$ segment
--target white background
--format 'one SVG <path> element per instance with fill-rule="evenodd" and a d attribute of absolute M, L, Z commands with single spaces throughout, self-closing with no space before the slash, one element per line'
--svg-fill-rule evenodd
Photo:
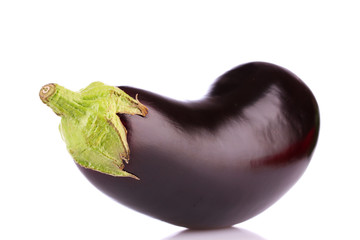
<path fill-rule="evenodd" d="M 0 215 L 0 239 L 159 239 L 163 240 L 190 239 L 253 239 L 257 240 L 336 239 L 359 239 L 360 191 L 359 137 L 360 133 L 360 97 L 358 85 L 360 78 L 360 8 L 355 1 L 193 1 L 160 1 L 156 0 L 138 1 L 77 1 L 31 1 L 1 0 L 0 5 L 0 73 L 1 134 Z M 58 131 L 59 118 L 39 100 L 38 93 L 42 85 L 55 82 L 76 91 L 95 81 L 102 81 L 110 85 L 131 85 L 183 100 L 201 99 L 216 78 L 231 68 L 248 61 L 268 61 L 289 69 L 303 79 L 317 97 L 321 112 L 321 129 L 318 145 L 309 168 L 297 184 L 277 203 L 260 215 L 231 229 L 206 232 L 190 232 L 135 212 L 115 202 L 95 189 L 79 172 L 67 151 Z"/>

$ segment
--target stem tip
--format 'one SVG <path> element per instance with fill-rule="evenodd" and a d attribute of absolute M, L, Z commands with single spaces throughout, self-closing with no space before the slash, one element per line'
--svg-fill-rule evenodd
<path fill-rule="evenodd" d="M 40 98 L 41 99 L 43 103 L 47 103 L 48 102 L 48 98 L 52 96 L 55 92 L 56 88 L 56 85 L 52 83 L 50 84 L 48 84 L 42 87 L 39 94 Z"/>

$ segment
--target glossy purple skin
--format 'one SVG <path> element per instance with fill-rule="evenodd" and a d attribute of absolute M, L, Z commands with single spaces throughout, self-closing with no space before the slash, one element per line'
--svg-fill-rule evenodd
<path fill-rule="evenodd" d="M 121 115 L 120 118 L 128 130 L 128 138 L 130 149 L 130 163 L 125 166 L 125 170 L 139 177 L 139 181 L 129 178 L 114 177 L 80 167 L 81 172 L 101 191 L 122 204 L 158 219 L 177 225 L 195 229 L 203 229 L 227 227 L 244 221 L 260 213 L 270 206 L 292 187 L 304 172 L 308 165 L 317 141 L 319 130 L 319 111 L 315 98 L 307 86 L 297 77 L 285 69 L 269 63 L 256 62 L 242 65 L 229 71 L 217 80 L 209 93 L 203 100 L 189 103 L 172 100 L 144 90 L 125 87 L 119 87 L 133 97 L 138 94 L 139 99 L 149 110 L 147 117 Z"/>

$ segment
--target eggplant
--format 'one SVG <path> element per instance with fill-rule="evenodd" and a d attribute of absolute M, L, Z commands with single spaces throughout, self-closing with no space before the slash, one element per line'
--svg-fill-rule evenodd
<path fill-rule="evenodd" d="M 112 90 L 99 83 L 91 84 L 90 89 L 100 88 L 108 90 L 95 93 L 86 88 L 79 92 L 82 97 L 74 97 L 66 102 L 57 101 L 55 106 L 51 98 L 61 87 L 55 84 L 44 86 L 40 92 L 41 99 L 62 117 L 62 135 L 81 173 L 99 190 L 120 203 L 142 213 L 172 224 L 192 229 L 207 229 L 228 227 L 252 218 L 272 205 L 296 183 L 308 166 L 318 140 L 320 121 L 318 104 L 310 89 L 295 75 L 286 69 L 270 63 L 260 62 L 251 62 L 239 66 L 230 70 L 217 79 L 206 96 L 201 100 L 186 102 L 175 100 L 141 89 L 124 86 Z M 93 120 L 70 121 L 64 121 L 65 117 L 79 110 L 84 115 L 98 114 L 103 107 L 92 107 L 95 98 L 108 98 L 104 92 L 121 90 L 121 99 L 128 99 L 120 104 L 129 108 L 122 111 L 118 108 L 112 111 L 117 117 L 108 117 L 105 121 Z M 85 138 L 79 142 L 93 142 L 85 144 L 81 143 L 82 149 L 75 149 L 77 145 L 67 139 L 83 125 L 90 125 L 99 131 L 96 135 L 83 130 Z M 105 155 L 110 153 L 118 154 L 117 160 L 106 160 L 112 164 L 97 159 L 101 154 Z M 95 164 L 116 166 L 107 168 L 94 167 Z M 60 102 L 67 110 L 58 110 Z M 90 114 L 84 108 L 96 109 Z M 125 134 L 116 136 L 120 128 Z M 96 154 L 84 153 L 97 150 Z M 96 128 L 94 122 L 101 122 Z M 113 121 L 119 126 L 114 127 Z"/>

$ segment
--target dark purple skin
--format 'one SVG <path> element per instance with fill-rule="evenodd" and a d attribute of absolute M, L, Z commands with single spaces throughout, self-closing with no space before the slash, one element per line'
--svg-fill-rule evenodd
<path fill-rule="evenodd" d="M 296 76 L 284 68 L 269 63 L 255 62 L 241 65 L 227 72 L 216 81 L 208 95 L 200 101 L 188 102 L 175 101 L 144 90 L 127 87 L 119 87 L 134 98 L 137 93 L 139 99 L 149 110 L 147 117 L 119 115 L 128 132 L 128 141 L 130 149 L 130 162 L 125 166 L 125 170 L 138 176 L 140 180 L 129 178 L 114 177 L 80 167 L 81 172 L 101 191 L 122 204 L 140 212 L 169 223 L 193 229 L 206 229 L 228 227 L 246 220 L 260 213 L 273 204 L 291 188 L 303 174 L 309 163 L 318 138 L 319 128 L 319 111 L 317 103 L 309 88 Z"/>

